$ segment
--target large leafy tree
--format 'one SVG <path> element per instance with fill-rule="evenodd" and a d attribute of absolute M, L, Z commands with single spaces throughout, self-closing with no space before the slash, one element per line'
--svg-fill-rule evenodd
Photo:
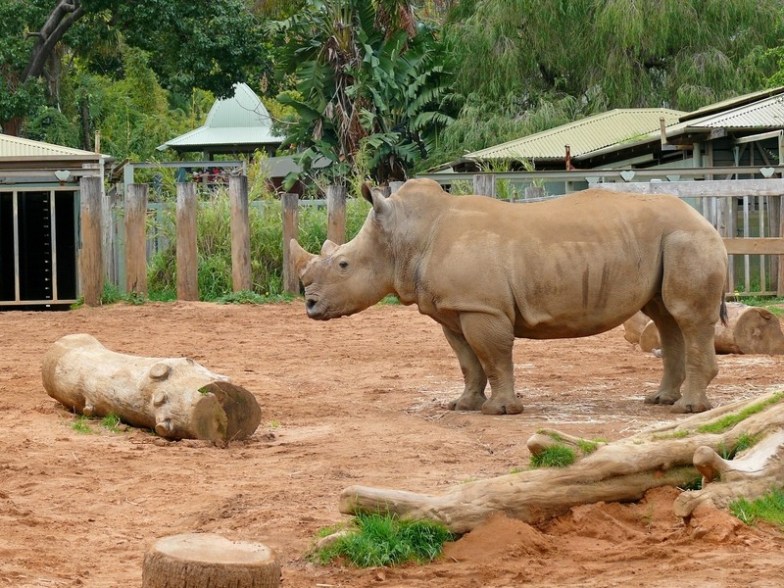
<path fill-rule="evenodd" d="M 452 5 L 443 34 L 456 52 L 456 89 L 469 97 L 466 109 L 446 134 L 442 156 L 480 148 L 608 108 L 664 106 L 688 111 L 725 98 L 764 88 L 776 65 L 767 50 L 780 44 L 784 31 L 784 4 L 779 0 L 463 0 Z"/>
<path fill-rule="evenodd" d="M 266 49 L 258 22 L 244 0 L 216 0 L 196 3 L 188 0 L 136 0 L 132 2 L 116 2 L 112 0 L 5 0 L 0 7 L 0 54 L 2 58 L 0 97 L 0 124 L 5 132 L 18 133 L 25 119 L 39 109 L 45 101 L 57 109 L 58 87 L 63 59 L 77 60 L 86 71 L 120 79 L 124 76 L 125 48 L 141 49 L 149 55 L 149 65 L 165 89 L 188 94 L 194 86 L 208 90 L 218 95 L 229 95 L 233 83 L 260 76 L 266 64 Z"/>
<path fill-rule="evenodd" d="M 369 174 L 380 182 L 405 178 L 417 163 L 427 155 L 438 129 L 449 121 L 449 96 L 444 65 L 446 55 L 432 30 L 416 22 L 410 3 L 399 0 L 309 0 L 302 11 L 278 25 L 282 40 L 278 60 L 281 74 L 294 82 L 296 91 L 282 93 L 278 100 L 295 108 L 298 117 L 287 129 L 289 140 L 303 149 L 300 159 L 306 171 L 316 161 L 327 164 L 325 173 L 332 181 L 343 182 L 352 174 Z"/>

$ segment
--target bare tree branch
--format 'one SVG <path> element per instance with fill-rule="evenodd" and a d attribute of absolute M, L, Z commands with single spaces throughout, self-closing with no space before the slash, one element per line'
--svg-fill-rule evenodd
<path fill-rule="evenodd" d="M 83 16 L 84 10 L 80 0 L 60 0 L 53 10 L 40 31 L 34 35 L 37 39 L 36 44 L 32 51 L 30 59 L 22 75 L 22 81 L 24 82 L 42 75 L 44 66 L 57 44 L 76 21 Z"/>

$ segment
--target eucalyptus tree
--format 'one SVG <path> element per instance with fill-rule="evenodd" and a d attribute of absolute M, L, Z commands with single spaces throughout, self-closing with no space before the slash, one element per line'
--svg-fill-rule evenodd
<path fill-rule="evenodd" d="M 768 50 L 781 44 L 784 33 L 784 4 L 779 0 L 465 0 L 452 4 L 443 33 L 456 55 L 456 90 L 468 96 L 467 108 L 444 135 L 443 155 L 477 149 L 545 128 L 548 123 L 560 123 L 610 108 L 647 107 L 669 107 L 688 111 L 725 98 L 764 88 L 777 65 Z"/>
<path fill-rule="evenodd" d="M 276 24 L 281 39 L 277 62 L 282 79 L 290 79 L 294 89 L 280 94 L 277 100 L 294 108 L 298 116 L 287 127 L 288 142 L 301 147 L 299 159 L 307 173 L 316 160 L 327 166 L 322 173 L 334 182 L 345 183 L 351 175 L 368 173 L 380 182 L 405 178 L 416 163 L 425 157 L 431 148 L 435 132 L 450 120 L 445 53 L 432 29 L 416 21 L 412 6 L 403 0 L 308 0 L 301 11 L 288 20 Z"/>

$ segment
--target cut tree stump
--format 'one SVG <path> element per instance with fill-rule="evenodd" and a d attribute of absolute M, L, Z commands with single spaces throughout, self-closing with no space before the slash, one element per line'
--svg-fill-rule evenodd
<path fill-rule="evenodd" d="M 254 433 L 261 420 L 261 410 L 253 394 L 241 387 L 231 383 L 228 377 L 213 373 L 190 358 L 162 358 L 142 357 L 117 353 L 109 350 L 88 333 L 63 336 L 45 354 L 42 364 L 43 385 L 49 395 L 70 409 L 85 416 L 98 417 L 114 414 L 124 422 L 137 427 L 153 429 L 160 436 L 169 439 L 199 439 L 221 442 L 248 438 Z"/>
<path fill-rule="evenodd" d="M 280 584 L 281 568 L 273 552 L 263 544 L 231 541 L 219 535 L 206 533 L 172 535 L 157 540 L 145 554 L 143 563 L 142 588 L 277 588 Z"/>
<path fill-rule="evenodd" d="M 532 455 L 539 455 L 553 445 L 572 448 L 577 460 L 567 467 L 537 469 L 466 483 L 437 496 L 404 491 L 355 486 L 345 489 L 340 498 L 339 510 L 344 514 L 375 513 L 394 513 L 402 518 L 438 521 L 457 534 L 470 531 L 493 513 L 501 512 L 529 523 L 538 523 L 567 512 L 573 506 L 604 501 L 632 501 L 640 499 L 651 488 L 668 485 L 682 487 L 698 481 L 701 472 L 705 479 L 705 487 L 699 491 L 683 493 L 674 507 L 676 513 L 685 518 L 698 503 L 709 500 L 722 508 L 734 497 L 754 498 L 769 492 L 774 479 L 782 480 L 784 452 L 784 393 L 778 392 L 755 399 L 733 403 L 611 443 L 596 443 L 551 430 L 540 431 L 529 439 L 528 446 Z M 754 442 L 751 448 L 739 453 L 734 460 L 722 460 L 708 453 L 735 453 L 736 448 Z"/>
<path fill-rule="evenodd" d="M 727 325 L 717 322 L 715 329 L 715 349 L 717 353 L 730 354 L 784 354 L 784 335 L 778 317 L 766 309 L 745 305 L 741 303 L 727 303 L 728 318 Z M 624 323 L 624 338 L 631 343 L 639 345 L 642 351 L 649 352 L 661 347 L 658 330 L 653 322 L 643 312 L 639 312 Z"/>

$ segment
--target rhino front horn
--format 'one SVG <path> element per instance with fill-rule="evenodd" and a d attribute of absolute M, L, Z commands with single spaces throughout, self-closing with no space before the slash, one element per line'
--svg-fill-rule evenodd
<path fill-rule="evenodd" d="M 317 256 L 308 252 L 300 246 L 296 239 L 291 239 L 289 245 L 289 249 L 292 261 L 293 261 L 295 269 L 300 277 L 308 264 L 308 263 Z"/>

